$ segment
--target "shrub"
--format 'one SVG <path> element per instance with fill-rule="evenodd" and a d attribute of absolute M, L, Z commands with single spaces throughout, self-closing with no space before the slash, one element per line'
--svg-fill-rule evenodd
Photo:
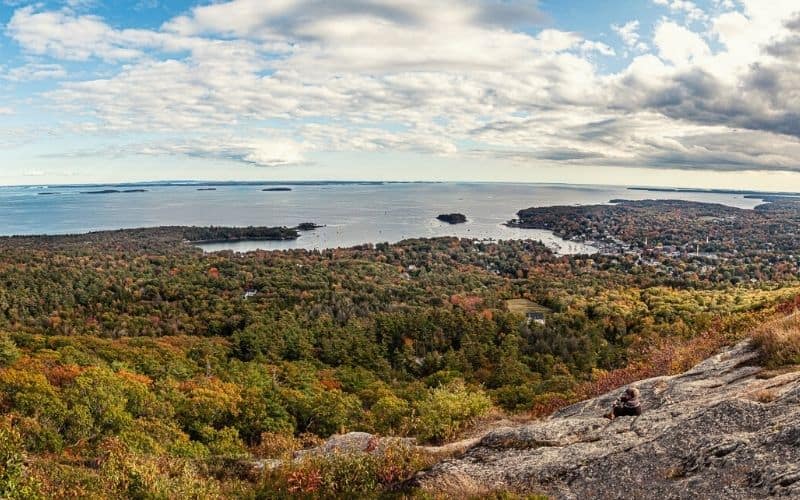
<path fill-rule="evenodd" d="M 751 395 L 752 399 L 761 403 L 766 404 L 773 402 L 777 398 L 778 394 L 774 390 L 766 389 L 761 390 L 757 391 Z"/>
<path fill-rule="evenodd" d="M 117 438 L 108 438 L 102 444 L 103 456 L 100 462 L 100 474 L 106 493 L 112 497 L 114 492 L 121 497 L 132 498 L 221 498 L 218 483 L 212 479 L 201 475 L 190 460 L 157 458 L 134 454 Z"/>
<path fill-rule="evenodd" d="M 258 457 L 271 459 L 284 458 L 282 459 L 290 458 L 294 452 L 300 449 L 300 441 L 290 434 L 269 432 L 261 433 L 259 444 L 253 448 L 253 454 Z"/>
<path fill-rule="evenodd" d="M 209 426 L 199 429 L 200 439 L 206 445 L 211 455 L 220 458 L 242 458 L 248 456 L 248 451 L 241 439 L 238 432 L 235 428 L 227 427 L 217 430 Z"/>
<path fill-rule="evenodd" d="M 486 414 L 492 406 L 491 401 L 481 389 L 472 391 L 460 380 L 455 380 L 447 385 L 430 390 L 428 396 L 416 404 L 417 416 L 414 427 L 420 439 L 439 442 L 451 439 L 476 419 Z"/>
<path fill-rule="evenodd" d="M 63 446 L 63 440 L 56 427 L 50 424 L 46 420 L 42 421 L 29 417 L 19 417 L 15 422 L 15 426 L 19 431 L 26 450 L 36 453 L 49 452 L 58 452 L 62 450 Z"/>
<path fill-rule="evenodd" d="M 374 426 L 380 432 L 392 435 L 403 434 L 405 423 L 411 413 L 411 409 L 408 402 L 393 395 L 387 395 L 382 397 L 372 406 L 371 411 L 375 422 Z"/>
<path fill-rule="evenodd" d="M 211 454 L 206 446 L 199 442 L 190 440 L 188 439 L 183 439 L 177 440 L 166 449 L 172 456 L 190 459 L 197 459 L 206 458 Z"/>
<path fill-rule="evenodd" d="M 491 392 L 496 403 L 504 409 L 518 412 L 531 409 L 538 394 L 536 388 L 533 384 L 527 384 L 515 386 L 505 386 Z"/>
<path fill-rule="evenodd" d="M 35 463 L 35 468 L 32 472 L 40 483 L 40 489 L 43 497 L 63 499 L 92 498 L 106 498 L 110 497 L 110 492 L 103 487 L 98 470 L 77 465 L 60 463 L 47 460 L 40 460 Z"/>
<path fill-rule="evenodd" d="M 322 455 L 318 454 L 308 455 L 297 461 L 287 461 L 280 467 L 267 474 L 260 488 L 260 497 L 273 498 L 285 496 L 306 496 L 314 498 L 321 496 L 334 498 L 345 497 L 354 497 L 361 498 L 378 495 L 381 491 L 386 491 L 409 478 L 415 473 L 433 463 L 431 457 L 408 446 L 397 442 L 374 454 L 359 452 L 336 452 Z"/>
<path fill-rule="evenodd" d="M 7 424 L 0 422 L 0 498 L 7 499 L 27 499 L 40 497 L 36 485 L 29 479 L 25 470 L 21 439 L 17 432 Z"/>
<path fill-rule="evenodd" d="M 800 314 L 795 314 L 767 323 L 755 332 L 753 336 L 754 344 L 761 352 L 760 361 L 765 368 L 778 368 L 783 366 L 800 364 Z"/>
<path fill-rule="evenodd" d="M 349 426 L 362 421 L 363 413 L 360 400 L 354 395 L 346 394 L 339 390 L 314 390 L 306 392 L 291 389 L 283 391 L 282 395 L 287 404 L 289 413 L 296 419 L 298 431 L 312 432 L 320 436 L 327 436 L 337 433 L 343 433 L 349 430 Z"/>
<path fill-rule="evenodd" d="M 177 419 L 187 431 L 195 433 L 204 426 L 210 426 L 216 428 L 221 428 L 238 416 L 241 399 L 240 388 L 234 384 L 225 382 L 213 377 L 197 377 L 180 385 L 179 392 L 174 403 Z"/>

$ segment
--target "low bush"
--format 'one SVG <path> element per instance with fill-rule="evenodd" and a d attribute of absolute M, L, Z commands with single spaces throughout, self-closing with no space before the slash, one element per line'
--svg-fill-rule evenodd
<path fill-rule="evenodd" d="M 760 362 L 766 368 L 772 369 L 790 365 L 800 365 L 800 314 L 794 314 L 784 318 L 767 323 L 756 331 L 753 336 L 754 345 L 760 350 Z"/>
<path fill-rule="evenodd" d="M 29 477 L 24 465 L 23 444 L 20 435 L 6 422 L 0 421 L 0 498 L 7 499 L 23 499 L 40 498 L 38 487 Z"/>
<path fill-rule="evenodd" d="M 260 437 L 260 442 L 253 450 L 253 455 L 259 458 L 274 459 L 289 459 L 297 450 L 301 449 L 301 444 L 299 439 L 290 434 L 280 433 L 262 433 Z"/>
<path fill-rule="evenodd" d="M 120 441 L 115 438 L 108 438 L 101 444 L 102 456 L 99 460 L 99 469 L 105 491 L 108 495 L 129 498 L 186 498 L 209 499 L 222 498 L 218 483 L 214 480 L 204 476 L 192 460 L 145 456 L 133 453 Z"/>
<path fill-rule="evenodd" d="M 466 386 L 462 380 L 455 380 L 449 384 L 431 390 L 426 398 L 416 404 L 417 415 L 414 426 L 418 437 L 423 441 L 442 442 L 452 439 L 477 419 L 487 413 L 492 407 L 491 399 L 480 389 L 472 390 Z"/>
<path fill-rule="evenodd" d="M 433 463 L 432 457 L 404 444 L 394 444 L 374 453 L 354 452 L 338 452 L 308 455 L 298 461 L 286 460 L 282 466 L 267 473 L 263 480 L 258 493 L 258 498 L 308 497 L 312 498 L 327 497 L 335 498 L 344 497 L 354 497 L 363 498 L 393 490 L 419 470 L 429 466 Z"/>

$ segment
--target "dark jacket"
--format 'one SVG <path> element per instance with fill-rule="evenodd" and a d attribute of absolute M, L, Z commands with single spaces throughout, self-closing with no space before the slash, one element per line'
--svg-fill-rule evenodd
<path fill-rule="evenodd" d="M 639 399 L 639 392 L 637 389 L 629 388 L 616 400 L 613 406 L 613 410 L 614 416 L 636 416 L 641 415 L 642 412 L 641 403 Z"/>

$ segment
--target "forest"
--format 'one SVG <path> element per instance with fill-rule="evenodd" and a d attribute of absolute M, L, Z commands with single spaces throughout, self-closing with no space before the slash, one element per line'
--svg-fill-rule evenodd
<path fill-rule="evenodd" d="M 412 437 L 423 443 L 443 443 L 460 436 L 479 420 L 508 414 L 531 418 L 639 378 L 682 370 L 744 334 L 748 328 L 798 305 L 798 204 L 783 200 L 749 211 L 685 202 L 623 202 L 613 205 L 522 210 L 516 225 L 554 229 L 568 238 L 600 239 L 619 246 L 615 251 L 592 255 L 558 256 L 536 241 L 485 242 L 453 238 L 422 239 L 321 251 L 302 250 L 204 253 L 185 240 L 260 235 L 285 238 L 289 229 L 161 228 L 100 232 L 83 235 L 0 238 L 0 498 L 227 498 L 269 498 L 319 492 L 306 482 L 299 488 L 296 471 L 252 477 L 233 466 L 246 460 L 278 458 L 336 433 L 358 430 L 388 436 Z M 402 455 L 392 464 L 376 464 L 369 483 L 335 478 L 340 492 L 389 492 L 426 460 Z M 540 324 L 508 310 L 505 301 L 524 298 L 548 311 Z"/>

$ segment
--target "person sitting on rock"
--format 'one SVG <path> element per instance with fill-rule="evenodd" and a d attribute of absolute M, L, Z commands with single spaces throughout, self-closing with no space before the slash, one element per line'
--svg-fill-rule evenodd
<path fill-rule="evenodd" d="M 635 387 L 628 387 L 618 399 L 613 404 L 611 412 L 605 415 L 608 418 L 612 420 L 617 417 L 622 416 L 638 416 L 642 414 L 641 403 L 639 399 L 640 393 L 639 389 Z"/>

